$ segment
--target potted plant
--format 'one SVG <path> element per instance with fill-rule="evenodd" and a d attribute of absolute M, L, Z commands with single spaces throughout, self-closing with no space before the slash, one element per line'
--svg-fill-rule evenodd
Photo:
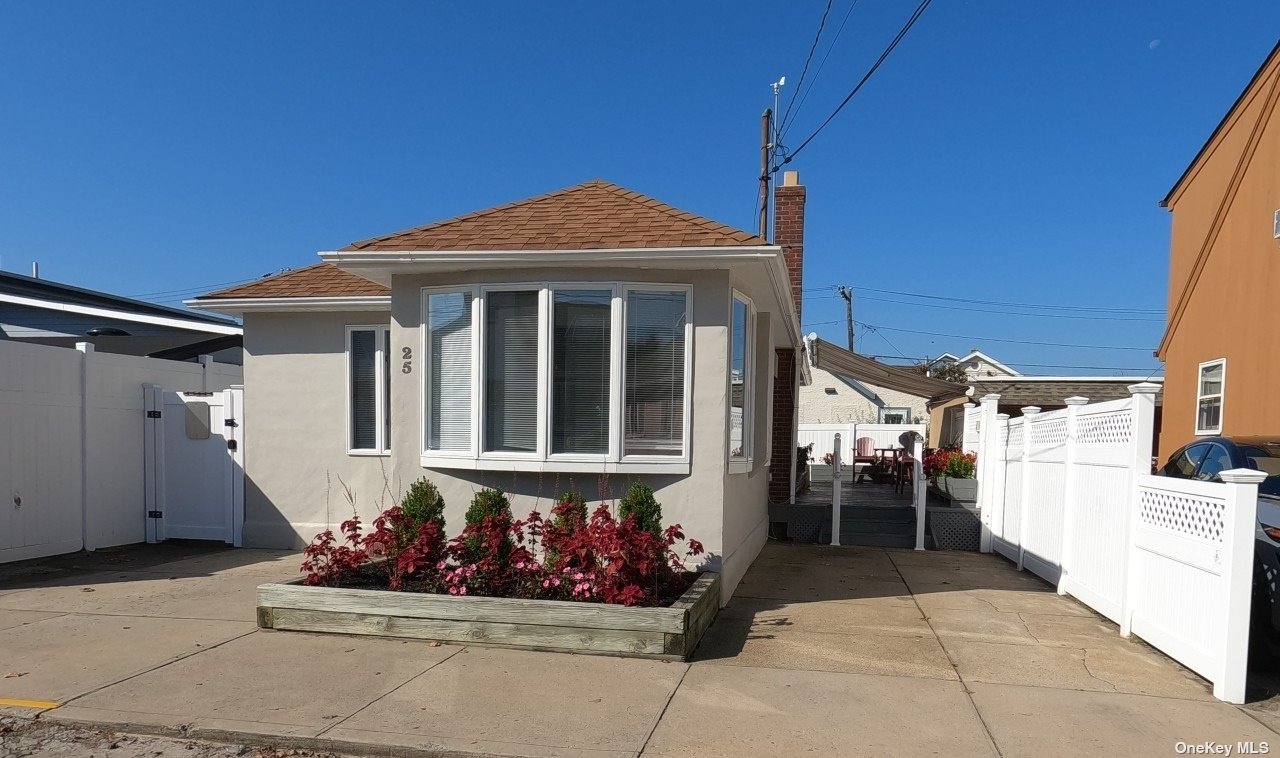
<path fill-rule="evenodd" d="M 972 453 L 964 453 L 958 450 L 948 450 L 943 449 L 934 452 L 926 456 L 923 462 L 924 471 L 940 492 L 946 496 L 955 504 L 974 505 L 977 500 L 976 455 Z"/>

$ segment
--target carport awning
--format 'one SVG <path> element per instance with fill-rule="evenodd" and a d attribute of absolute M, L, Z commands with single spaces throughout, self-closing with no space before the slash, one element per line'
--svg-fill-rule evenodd
<path fill-rule="evenodd" d="M 813 356 L 813 366 L 860 381 L 915 396 L 927 398 L 930 406 L 967 395 L 968 386 L 927 377 L 902 368 L 885 365 L 816 338 L 809 343 Z"/>

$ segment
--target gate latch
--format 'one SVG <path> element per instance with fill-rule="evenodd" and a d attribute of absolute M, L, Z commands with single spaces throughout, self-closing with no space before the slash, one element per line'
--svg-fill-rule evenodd
<path fill-rule="evenodd" d="M 158 519 L 163 517 L 163 512 L 158 510 L 152 510 L 148 512 L 148 518 Z"/>
<path fill-rule="evenodd" d="M 228 440 L 227 443 L 228 450 L 232 451 L 236 451 L 238 446 L 236 440 Z"/>
<path fill-rule="evenodd" d="M 237 421 L 233 418 L 228 418 L 224 420 L 224 426 L 233 428 L 238 426 Z"/>
<path fill-rule="evenodd" d="M 157 419 L 162 417 L 162 411 L 158 410 L 150 410 L 146 412 L 146 418 Z"/>

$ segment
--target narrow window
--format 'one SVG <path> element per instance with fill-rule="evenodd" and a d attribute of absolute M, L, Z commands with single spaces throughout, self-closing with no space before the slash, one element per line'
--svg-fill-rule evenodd
<path fill-rule="evenodd" d="M 348 328 L 349 400 L 349 433 L 348 446 L 351 451 L 370 452 L 384 452 L 389 449 L 389 378 L 387 368 L 389 340 L 389 329 L 384 326 L 352 327 Z"/>
<path fill-rule="evenodd" d="M 611 329 L 612 292 L 608 290 L 588 291 L 557 291 L 553 293 L 553 362 L 551 448 L 552 454 L 607 454 L 609 449 Z"/>
<path fill-rule="evenodd" d="M 751 376 L 749 356 L 750 352 L 750 307 L 744 299 L 735 296 L 733 300 L 730 334 L 730 370 L 729 403 L 730 413 L 729 436 L 729 457 L 733 460 L 745 460 L 750 458 L 750 440 Z"/>
<path fill-rule="evenodd" d="M 1198 385 L 1196 434 L 1219 434 L 1222 428 L 1222 410 L 1225 387 L 1225 358 L 1200 364 Z"/>
<path fill-rule="evenodd" d="M 687 294 L 682 291 L 652 291 L 634 290 L 627 293 L 626 314 L 624 430 L 623 455 L 647 455 L 680 456 L 683 451 L 683 431 L 685 396 L 685 328 L 687 316 Z"/>
<path fill-rule="evenodd" d="M 467 452 L 471 450 L 472 408 L 472 293 L 468 291 L 428 294 L 426 303 L 427 345 L 429 369 L 427 385 L 427 449 L 437 451 Z"/>
<path fill-rule="evenodd" d="M 487 451 L 537 453 L 538 392 L 539 291 L 530 291 L 494 291 L 486 294 L 485 438 Z"/>

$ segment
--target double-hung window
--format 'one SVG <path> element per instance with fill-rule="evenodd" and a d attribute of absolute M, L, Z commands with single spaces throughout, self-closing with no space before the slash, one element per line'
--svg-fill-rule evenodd
<path fill-rule="evenodd" d="M 754 336 L 753 330 L 754 310 L 750 301 L 745 296 L 735 292 L 732 300 L 729 335 L 730 339 L 728 388 L 729 412 L 728 450 L 731 471 L 742 472 L 749 470 L 752 456 L 754 392 L 753 350 Z"/>
<path fill-rule="evenodd" d="M 686 285 L 591 283 L 498 285 L 424 289 L 423 297 L 425 373 L 424 466 L 561 471 L 626 470 L 660 470 L 664 464 L 688 464 L 690 324 L 690 288 Z"/>
<path fill-rule="evenodd" d="M 1199 435 L 1216 434 L 1221 433 L 1223 404 L 1225 387 L 1225 358 L 1199 364 L 1197 387 L 1197 412 L 1195 433 Z"/>
<path fill-rule="evenodd" d="M 390 450 L 390 373 L 389 369 L 390 347 L 390 331 L 387 325 L 349 326 L 346 330 L 346 341 L 348 369 L 348 451 L 353 454 L 384 454 Z"/>

